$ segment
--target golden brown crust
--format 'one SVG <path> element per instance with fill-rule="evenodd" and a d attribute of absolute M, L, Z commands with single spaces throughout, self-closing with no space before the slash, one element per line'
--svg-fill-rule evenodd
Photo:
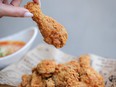
<path fill-rule="evenodd" d="M 29 87 L 30 84 L 29 84 L 31 80 L 31 75 L 23 75 L 22 78 L 22 83 L 18 86 L 21 87 Z"/>
<path fill-rule="evenodd" d="M 31 86 L 32 87 L 45 87 L 42 80 L 41 76 L 35 72 L 33 73 L 32 73 Z"/>
<path fill-rule="evenodd" d="M 67 65 L 63 64 L 59 66 L 58 65 L 56 73 L 54 74 L 53 79 L 55 82 L 56 87 L 61 87 L 59 86 L 66 87 L 73 87 L 71 86 L 75 87 L 79 81 L 78 78 L 79 78 L 79 74 L 76 72 L 72 66 L 65 64 Z"/>
<path fill-rule="evenodd" d="M 81 56 L 80 56 L 79 60 L 81 67 L 90 67 L 90 59 L 89 55 L 83 55 Z"/>
<path fill-rule="evenodd" d="M 56 65 L 55 61 L 51 60 L 45 60 L 43 61 L 37 65 L 37 69 L 38 73 L 43 74 L 49 74 L 54 72 L 55 70 Z"/>
<path fill-rule="evenodd" d="M 50 78 L 44 81 L 46 86 L 47 87 L 55 87 L 55 83 L 54 82 L 52 79 L 53 78 Z"/>
<path fill-rule="evenodd" d="M 54 45 L 56 48 L 60 48 L 64 46 L 66 43 L 68 36 L 66 29 L 63 27 L 65 26 L 63 26 L 57 22 L 52 18 L 43 14 L 40 8 L 39 4 L 33 2 L 29 2 L 29 4 L 28 2 L 26 6 L 25 4 L 25 8 L 27 8 L 32 14 L 33 12 L 34 17 L 33 15 L 33 19 L 37 24 L 43 37 L 44 37 L 44 40 L 46 43 Z"/>
<path fill-rule="evenodd" d="M 31 78 L 27 75 L 22 77 L 23 78 L 22 81 L 21 85 L 18 87 L 105 87 L 104 85 L 104 81 L 102 76 L 93 69 L 90 65 L 90 59 L 88 55 L 84 55 L 79 58 L 79 60 L 74 60 L 64 64 L 56 64 L 54 61 L 50 60 L 45 60 L 38 64 L 36 68 L 35 67 L 32 73 Z"/>

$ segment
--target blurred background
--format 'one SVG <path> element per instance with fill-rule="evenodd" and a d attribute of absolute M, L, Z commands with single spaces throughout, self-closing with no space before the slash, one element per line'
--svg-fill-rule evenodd
<path fill-rule="evenodd" d="M 116 58 L 116 0 L 41 0 L 41 4 L 43 12 L 44 13 L 52 17 L 65 26 L 68 32 L 69 36 L 67 43 L 61 50 L 62 50 L 66 53 L 73 55 L 78 56 L 81 54 L 91 53 L 106 57 L 115 58 Z M 18 18 L 2 17 L 4 18 L 0 18 L 0 38 L 4 37 L 20 31 L 23 30 L 32 26 L 36 26 L 35 22 L 33 22 L 31 18 Z M 33 47 L 37 46 L 38 44 L 43 43 L 42 37 L 40 33 L 39 32 L 33 45 Z M 21 6 L 24 6 L 28 1 L 32 1 L 30 0 L 23 0 Z"/>

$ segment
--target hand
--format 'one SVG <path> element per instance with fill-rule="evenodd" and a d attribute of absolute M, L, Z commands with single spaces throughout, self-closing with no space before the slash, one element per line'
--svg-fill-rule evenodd
<path fill-rule="evenodd" d="M 31 13 L 26 9 L 22 7 L 19 7 L 22 0 L 13 0 L 10 2 L 7 1 L 9 0 L 0 0 L 0 17 L 4 16 L 17 17 L 31 17 L 34 15 Z M 32 0 L 37 3 L 38 3 L 38 0 Z"/>

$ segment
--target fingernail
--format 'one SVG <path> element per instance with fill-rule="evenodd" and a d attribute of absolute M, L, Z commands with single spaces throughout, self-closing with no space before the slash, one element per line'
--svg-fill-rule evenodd
<path fill-rule="evenodd" d="M 24 17 L 32 17 L 33 15 L 33 14 L 29 12 L 25 12 Z"/>

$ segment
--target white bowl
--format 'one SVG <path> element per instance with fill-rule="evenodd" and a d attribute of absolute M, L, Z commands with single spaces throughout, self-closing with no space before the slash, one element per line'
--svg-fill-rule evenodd
<path fill-rule="evenodd" d="M 12 40 L 18 41 L 22 41 L 26 43 L 26 45 L 16 52 L 10 55 L 0 58 L 0 69 L 4 68 L 5 67 L 10 64 L 14 63 L 20 60 L 25 54 L 29 49 L 34 41 L 37 35 L 38 31 L 39 30 L 35 27 L 31 27 L 31 28 L 26 29 L 20 32 L 10 36 L 6 37 L 0 39 L 0 41 L 5 41 L 9 40 L 14 41 Z"/>

